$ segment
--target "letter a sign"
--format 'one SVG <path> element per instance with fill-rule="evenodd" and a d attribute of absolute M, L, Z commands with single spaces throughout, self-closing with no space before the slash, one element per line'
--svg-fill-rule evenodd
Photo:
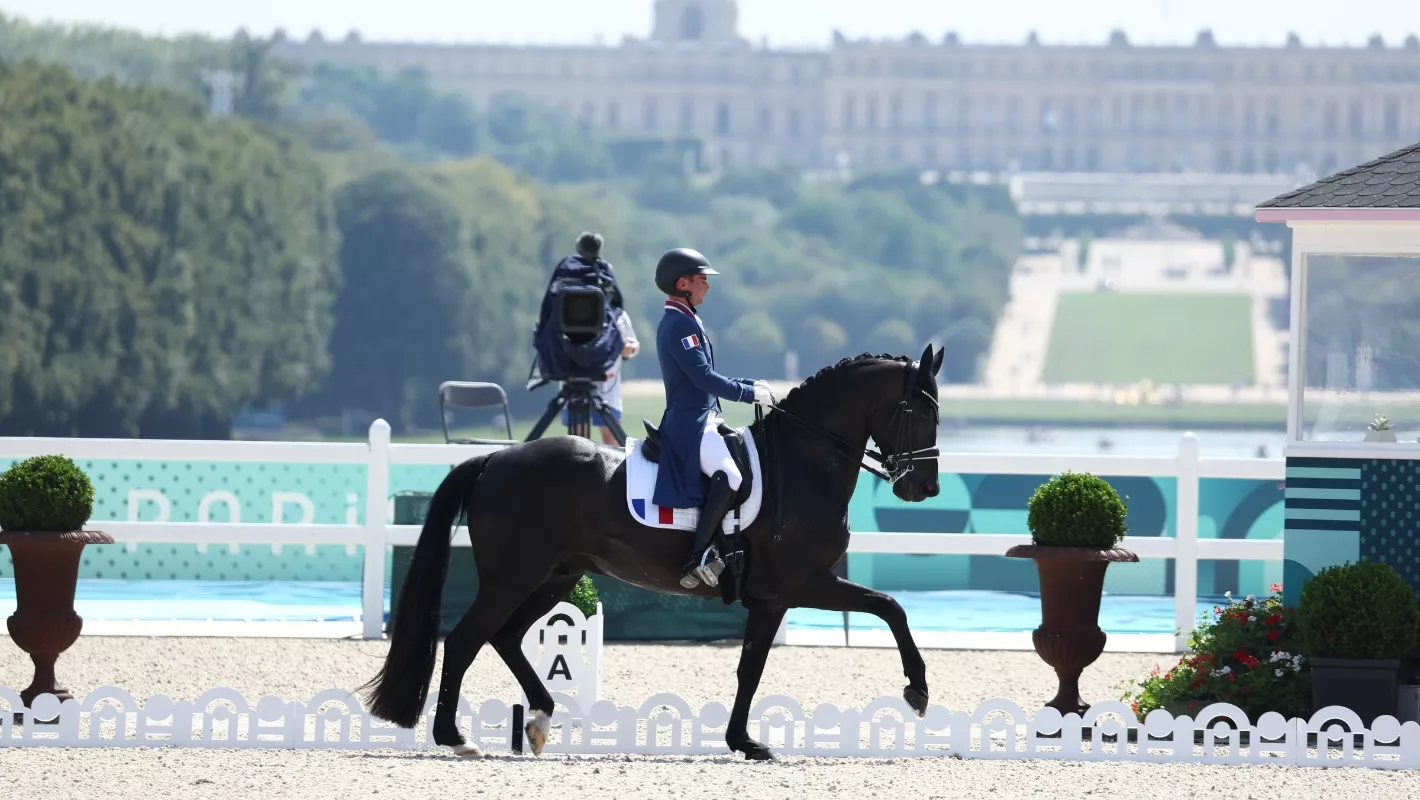
<path fill-rule="evenodd" d="M 552 666 L 545 679 L 550 680 L 559 675 L 568 680 L 572 680 L 570 668 L 566 661 L 564 654 L 558 653 L 554 658 Z"/>

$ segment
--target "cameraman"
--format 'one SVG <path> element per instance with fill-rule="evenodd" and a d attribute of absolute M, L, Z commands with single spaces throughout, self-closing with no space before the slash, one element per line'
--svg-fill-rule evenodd
<path fill-rule="evenodd" d="M 622 419 L 621 377 L 622 361 L 634 357 L 639 351 L 639 346 L 630 317 L 623 309 L 617 309 L 617 326 L 621 333 L 625 343 L 620 356 L 604 381 L 598 382 L 598 394 L 611 410 L 618 422 Z M 602 441 L 607 445 L 620 446 L 615 437 L 605 423 L 599 410 L 592 408 L 591 419 L 601 432 Z M 563 425 L 570 425 L 569 412 L 564 408 L 562 412 Z"/>
<path fill-rule="evenodd" d="M 620 356 L 602 381 L 597 382 L 597 394 L 620 422 L 622 412 L 621 389 L 621 361 L 635 356 L 640 350 L 629 315 L 625 313 L 623 297 L 610 264 L 599 257 L 604 241 L 600 234 L 593 232 L 582 232 L 576 242 L 576 255 L 567 257 L 555 267 L 549 288 L 560 278 L 570 273 L 585 273 L 590 266 L 607 292 L 608 301 L 613 311 L 624 344 Z M 602 418 L 601 412 L 594 408 L 591 413 L 591 422 L 599 428 L 603 443 L 617 445 L 616 439 Z M 552 295 L 549 291 L 544 297 L 541 319 L 545 321 L 551 312 Z M 562 424 L 570 426 L 570 415 L 565 407 L 562 411 Z"/>

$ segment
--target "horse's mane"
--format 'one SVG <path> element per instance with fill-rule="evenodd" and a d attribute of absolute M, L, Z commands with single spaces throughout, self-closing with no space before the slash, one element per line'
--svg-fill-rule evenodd
<path fill-rule="evenodd" d="M 788 402 L 807 391 L 811 391 L 816 381 L 821 383 L 823 378 L 845 368 L 858 364 L 871 361 L 889 361 L 905 363 L 911 363 L 912 359 L 906 356 L 886 354 L 873 354 L 864 352 L 856 356 L 846 357 L 833 364 L 824 367 L 789 391 L 783 399 L 783 402 Z"/>

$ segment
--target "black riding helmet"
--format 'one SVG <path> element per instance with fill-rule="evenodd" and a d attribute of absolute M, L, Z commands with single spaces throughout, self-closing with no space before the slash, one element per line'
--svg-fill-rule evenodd
<path fill-rule="evenodd" d="M 710 266 L 708 259 L 699 252 L 688 248 L 677 248 L 664 253 L 656 267 L 655 280 L 656 286 L 664 293 L 671 296 L 689 296 L 684 292 L 677 291 L 675 287 L 676 281 L 681 277 L 699 274 L 712 275 L 720 274 Z"/>

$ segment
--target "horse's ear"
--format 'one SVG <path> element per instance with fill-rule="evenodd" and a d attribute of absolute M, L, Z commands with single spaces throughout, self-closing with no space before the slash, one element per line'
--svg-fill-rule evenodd
<path fill-rule="evenodd" d="M 921 368 L 925 369 L 930 367 L 932 363 L 934 351 L 934 347 L 929 340 L 922 354 L 918 360 Z"/>
<path fill-rule="evenodd" d="M 932 364 L 932 372 L 935 377 L 938 374 L 943 364 L 944 356 L 944 346 L 937 349 Z"/>

